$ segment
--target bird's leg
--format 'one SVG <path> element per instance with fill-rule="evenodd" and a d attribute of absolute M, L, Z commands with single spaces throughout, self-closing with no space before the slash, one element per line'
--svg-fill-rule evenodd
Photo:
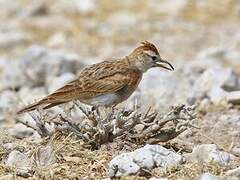
<path fill-rule="evenodd" d="M 91 111 L 96 111 L 97 107 L 98 106 L 92 106 L 91 109 Z"/>
<path fill-rule="evenodd" d="M 99 114 L 100 116 L 100 113 L 99 106 L 95 105 L 97 106 L 92 106 L 91 110 L 92 112 L 96 112 L 98 116 Z"/>
<path fill-rule="evenodd" d="M 92 106 L 91 109 L 91 110 L 94 115 L 94 112 L 96 112 L 96 115 L 99 116 L 100 116 L 100 108 L 99 110 L 100 106 L 94 105 L 96 106 Z"/>
<path fill-rule="evenodd" d="M 116 106 L 118 106 L 116 104 L 111 106 L 111 110 L 113 111 L 117 110 Z"/>
<path fill-rule="evenodd" d="M 100 107 L 101 106 L 96 106 L 96 112 L 98 116 L 101 116 Z"/>

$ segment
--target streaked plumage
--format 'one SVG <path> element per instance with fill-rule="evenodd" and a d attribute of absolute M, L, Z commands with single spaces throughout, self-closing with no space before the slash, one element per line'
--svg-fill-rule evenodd
<path fill-rule="evenodd" d="M 152 44 L 148 42 L 143 42 L 140 46 L 135 49 L 130 55 L 124 58 L 104 61 L 90 66 L 82 70 L 75 80 L 72 81 L 67 84 L 41 100 L 24 108 L 17 113 L 19 114 L 34 110 L 40 106 L 44 109 L 46 109 L 60 104 L 69 102 L 74 100 L 78 100 L 83 103 L 94 106 L 110 106 L 118 104 L 125 100 L 134 92 L 138 85 L 142 77 L 142 74 L 150 68 L 155 67 L 162 67 L 173 71 L 172 65 L 166 61 L 162 60 L 160 56 L 156 47 Z M 163 66 L 161 63 L 169 64 L 170 68 Z"/>

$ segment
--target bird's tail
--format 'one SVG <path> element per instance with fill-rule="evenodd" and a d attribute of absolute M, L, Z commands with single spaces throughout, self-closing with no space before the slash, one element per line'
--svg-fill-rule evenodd
<path fill-rule="evenodd" d="M 42 100 L 35 103 L 29 105 L 22 109 L 17 112 L 17 114 L 20 114 L 32 111 L 40 107 L 41 105 L 42 107 L 42 109 L 48 109 L 52 107 L 56 106 L 60 104 L 66 103 L 65 101 L 55 102 L 49 103 L 44 100 L 46 99 L 42 99 Z"/>
<path fill-rule="evenodd" d="M 18 111 L 17 114 L 21 114 L 27 112 L 32 111 L 36 109 L 42 105 L 44 103 L 42 101 L 38 101 L 38 102 L 31 104 Z"/>

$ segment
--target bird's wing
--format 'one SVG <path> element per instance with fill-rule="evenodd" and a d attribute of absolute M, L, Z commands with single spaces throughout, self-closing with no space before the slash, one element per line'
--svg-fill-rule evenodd
<path fill-rule="evenodd" d="M 131 77 L 130 77 L 128 72 L 129 70 L 128 64 L 124 63 L 121 61 L 103 61 L 105 62 L 95 64 L 82 70 L 77 78 L 43 99 L 43 101 L 51 103 L 60 102 L 65 102 L 70 101 L 76 99 L 83 99 L 93 97 L 104 94 L 110 92 L 114 92 L 122 88 L 129 83 Z"/>
<path fill-rule="evenodd" d="M 82 81 L 82 79 L 77 79 L 69 83 L 61 88 L 57 90 L 53 93 L 49 95 L 45 98 L 43 100 L 48 103 L 66 102 L 68 101 L 80 99 L 86 99 L 104 94 L 108 93 L 109 92 L 115 92 L 126 86 L 130 81 L 130 77 L 126 72 L 125 74 L 119 73 L 115 73 L 110 76 L 104 77 L 104 78 L 92 81 L 88 80 L 89 81 Z"/>
<path fill-rule="evenodd" d="M 127 61 L 121 60 L 108 60 L 110 61 L 105 61 L 95 64 L 92 65 L 83 69 L 79 74 L 78 77 L 78 79 L 84 79 L 89 80 L 87 79 L 96 80 L 101 79 L 106 77 L 111 76 L 117 73 L 125 73 L 129 68 L 129 64 L 125 62 Z"/>

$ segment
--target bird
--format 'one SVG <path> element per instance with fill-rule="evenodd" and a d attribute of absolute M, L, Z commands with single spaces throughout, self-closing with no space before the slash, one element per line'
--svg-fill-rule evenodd
<path fill-rule="evenodd" d="M 61 104 L 73 101 L 79 101 L 84 104 L 90 105 L 93 107 L 112 107 L 128 99 L 131 95 L 136 89 L 142 78 L 143 74 L 150 69 L 156 67 L 163 68 L 168 70 L 173 71 L 174 69 L 173 65 L 169 62 L 161 57 L 158 50 L 154 44 L 147 41 L 144 41 L 137 47 L 128 55 L 122 58 L 115 58 L 97 63 L 89 66 L 81 70 L 75 79 L 69 82 L 65 85 L 54 92 L 48 95 L 42 99 L 36 102 L 25 107 L 17 112 L 17 114 L 20 114 L 32 111 L 39 108 L 43 109 L 47 109 Z"/>

